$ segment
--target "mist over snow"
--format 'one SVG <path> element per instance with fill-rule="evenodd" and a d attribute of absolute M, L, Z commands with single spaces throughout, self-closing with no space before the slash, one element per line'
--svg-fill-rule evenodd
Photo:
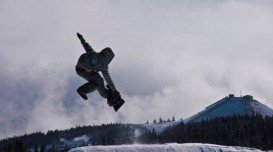
<path fill-rule="evenodd" d="M 243 94 L 252 94 L 255 99 L 273 108 L 273 69 L 273 1 L 218 1 L 214 0 L 202 1 L 163 1 L 153 0 L 149 1 L 139 0 L 125 1 L 127 0 L 111 1 L 102 0 L 84 1 L 61 0 L 57 1 L 43 1 L 27 0 L 25 1 L 0 1 L 0 8 L 0 124 L 0 138 L 38 131 L 46 131 L 50 129 L 62 129 L 82 125 L 98 124 L 114 122 L 133 123 L 143 123 L 161 117 L 165 120 L 175 115 L 176 119 L 186 118 L 200 111 L 205 107 L 231 93 L 238 95 L 241 89 Z M 86 81 L 76 75 L 74 68 L 78 58 L 84 51 L 75 33 L 80 32 L 93 47 L 98 51 L 108 46 L 112 48 L 116 55 L 110 66 L 110 73 L 118 89 L 127 102 L 116 114 L 97 93 L 89 94 L 89 101 L 84 101 L 77 95 L 75 90 Z"/>

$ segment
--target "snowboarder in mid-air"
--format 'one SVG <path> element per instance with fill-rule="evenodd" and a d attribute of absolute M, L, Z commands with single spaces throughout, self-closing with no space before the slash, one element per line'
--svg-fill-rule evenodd
<path fill-rule="evenodd" d="M 88 99 L 86 94 L 90 93 L 96 90 L 98 90 L 99 93 L 102 97 L 107 99 L 107 102 L 109 106 L 113 106 L 115 111 L 119 111 L 117 110 L 123 105 L 125 101 L 121 98 L 120 94 L 117 90 L 112 80 L 108 71 L 108 66 L 111 61 L 114 57 L 114 54 L 111 48 L 107 47 L 100 52 L 95 52 L 93 48 L 87 43 L 81 34 L 77 33 L 77 35 L 81 42 L 86 52 L 81 55 L 78 60 L 77 64 L 75 68 L 77 74 L 87 80 L 88 82 L 81 86 L 77 89 L 78 94 L 84 99 L 86 100 Z M 105 87 L 103 78 L 101 76 L 98 72 L 101 72 L 107 84 L 106 87 Z"/>

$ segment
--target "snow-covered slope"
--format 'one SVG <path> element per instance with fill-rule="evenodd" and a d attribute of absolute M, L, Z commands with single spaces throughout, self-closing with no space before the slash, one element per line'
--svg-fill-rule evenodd
<path fill-rule="evenodd" d="M 216 117 L 227 116 L 231 116 L 235 114 L 238 115 L 243 115 L 248 114 L 250 115 L 254 113 L 259 113 L 263 115 L 264 116 L 273 116 L 273 110 L 267 106 L 253 99 L 253 97 L 248 95 L 241 97 L 234 97 L 234 95 L 228 95 L 230 96 L 224 98 L 213 104 L 209 106 L 204 110 L 193 116 L 185 120 L 185 122 L 197 122 L 199 121 L 212 119 Z"/>
<path fill-rule="evenodd" d="M 90 137 L 86 136 L 88 135 L 83 135 L 78 137 L 77 137 L 70 140 L 67 140 L 63 138 L 60 138 L 60 141 L 64 144 L 70 147 L 80 146 L 81 145 L 88 144 L 92 141 L 90 141 Z"/>
<path fill-rule="evenodd" d="M 272 109 L 256 100 L 254 100 L 252 96 L 248 95 L 241 97 L 236 97 L 235 98 L 233 94 L 230 94 L 230 95 L 214 103 L 207 107 L 202 111 L 184 120 L 184 123 L 195 122 L 201 121 L 204 120 L 209 120 L 217 117 L 237 115 L 243 115 L 247 114 L 250 115 L 254 113 L 259 113 L 264 116 L 273 116 L 273 109 Z M 167 127 L 180 123 L 182 121 L 172 121 L 170 122 L 157 123 L 149 124 L 144 124 L 143 127 L 145 127 L 150 130 L 155 130 L 155 132 L 159 134 L 160 133 L 164 131 Z M 136 130 L 137 135 L 141 134 L 141 130 Z"/>
<path fill-rule="evenodd" d="M 184 144 L 170 143 L 171 144 L 166 144 L 146 145 L 127 145 L 107 146 L 93 146 L 81 147 L 70 150 L 69 152 L 260 152 L 261 150 L 250 148 L 243 147 L 225 146 L 209 144 L 189 143 Z"/>
<path fill-rule="evenodd" d="M 247 114 L 250 115 L 254 113 L 259 113 L 264 116 L 273 116 L 273 109 L 272 109 L 256 100 L 254 100 L 252 96 L 248 95 L 241 97 L 236 97 L 235 98 L 233 94 L 230 94 L 230 95 L 214 103 L 207 107 L 202 111 L 184 120 L 184 123 L 195 122 L 201 121 L 204 120 L 209 120 L 217 117 L 237 115 L 243 115 Z M 182 121 L 170 121 L 172 122 L 155 123 L 149 124 L 145 124 L 142 126 L 152 131 L 153 130 L 158 134 L 162 132 L 168 127 L 179 123 Z M 139 136 L 141 133 L 141 129 L 136 129 L 136 136 Z"/>

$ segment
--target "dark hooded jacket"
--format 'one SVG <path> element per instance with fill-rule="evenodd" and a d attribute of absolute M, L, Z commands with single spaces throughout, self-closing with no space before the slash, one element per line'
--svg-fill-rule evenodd
<path fill-rule="evenodd" d="M 78 60 L 76 67 L 77 68 L 83 69 L 87 72 L 102 72 L 102 74 L 109 87 L 114 91 L 116 91 L 115 85 L 114 84 L 111 78 L 108 70 L 108 66 L 114 57 L 115 56 L 112 50 L 108 47 L 104 49 L 100 52 L 95 52 L 91 46 L 82 38 L 81 37 L 81 42 L 86 51 L 86 53 L 82 54 Z"/>

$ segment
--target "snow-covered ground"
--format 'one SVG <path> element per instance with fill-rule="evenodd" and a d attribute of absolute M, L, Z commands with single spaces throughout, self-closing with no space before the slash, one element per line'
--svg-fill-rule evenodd
<path fill-rule="evenodd" d="M 253 102 L 250 103 L 252 108 L 253 108 L 253 111 L 257 112 L 264 116 L 264 117 L 267 116 L 273 116 L 273 110 L 267 106 L 257 101 Z"/>
<path fill-rule="evenodd" d="M 105 146 L 90 146 L 75 148 L 70 150 L 69 152 L 260 152 L 262 151 L 257 149 L 251 148 L 242 147 L 230 146 L 226 146 L 209 144 L 191 143 L 180 144 L 174 143 L 171 143 L 167 144 L 163 144 L 143 145 L 125 145 Z"/>
<path fill-rule="evenodd" d="M 87 136 L 87 135 L 84 135 L 77 137 L 70 140 L 67 140 L 63 138 L 60 139 L 61 142 L 68 146 L 73 147 L 82 145 L 90 143 L 90 137 Z"/>

